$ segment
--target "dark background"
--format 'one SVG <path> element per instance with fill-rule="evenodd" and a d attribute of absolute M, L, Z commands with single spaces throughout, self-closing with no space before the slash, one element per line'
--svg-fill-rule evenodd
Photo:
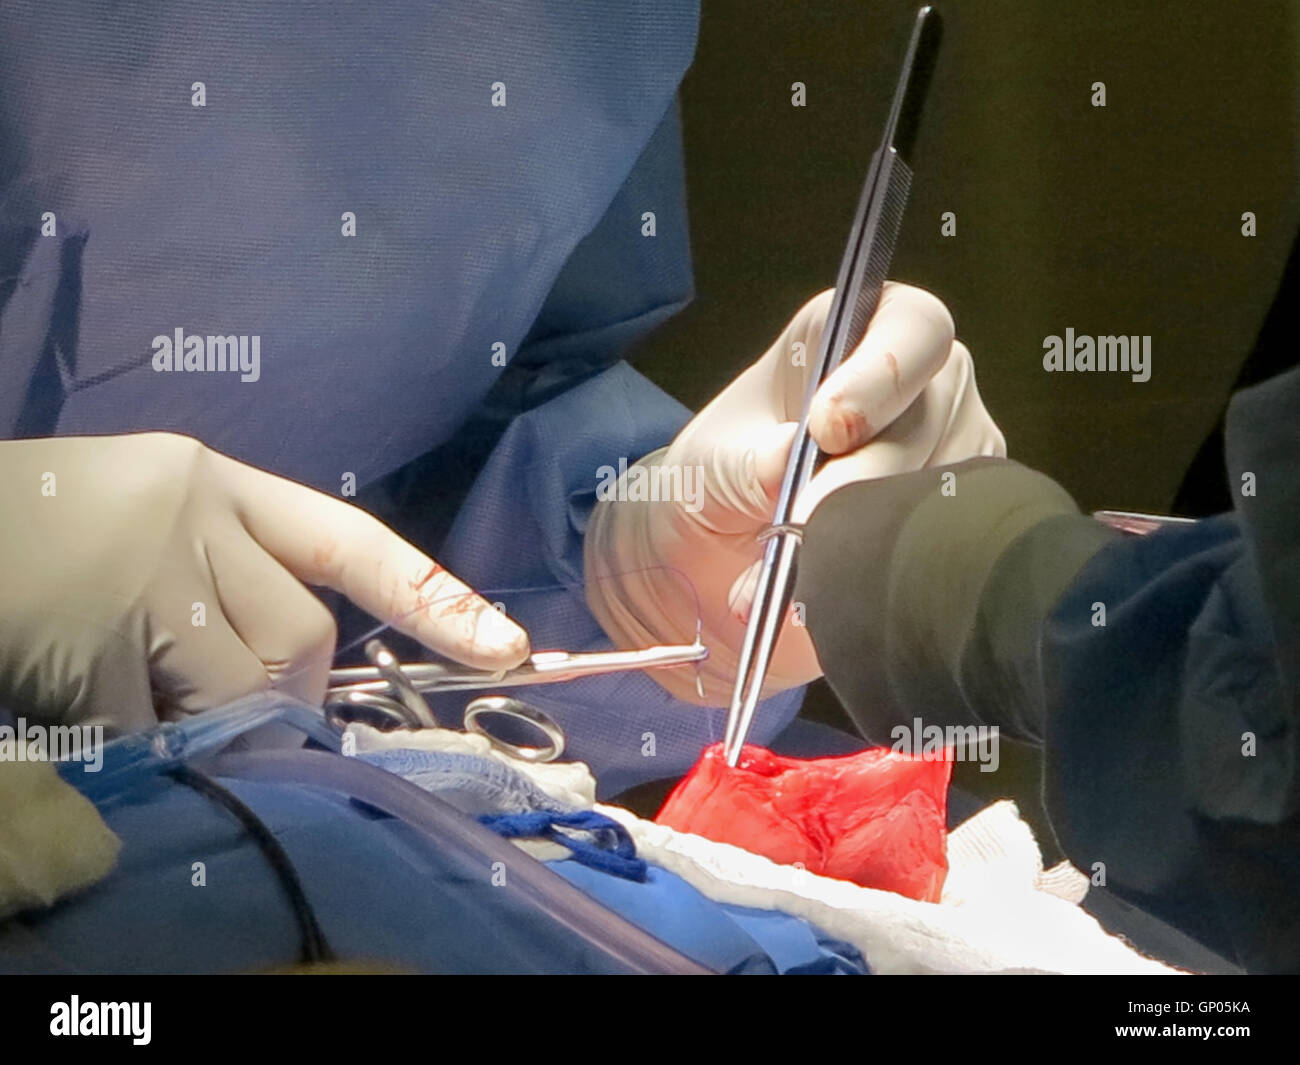
<path fill-rule="evenodd" d="M 1184 471 L 1218 416 L 1270 303 L 1300 219 L 1300 0 L 1099 2 L 1095 0 L 944 0 L 946 33 L 917 148 L 911 197 L 891 275 L 933 291 L 947 303 L 975 359 L 981 395 L 1006 435 L 1010 456 L 1054 476 L 1086 510 L 1102 507 L 1167 512 Z M 699 47 L 681 93 L 696 300 L 633 355 L 637 367 L 693 409 L 701 406 L 763 352 L 806 298 L 832 285 L 863 178 L 882 125 L 915 9 L 913 0 L 814 0 L 804 3 L 704 0 Z M 1043 338 L 1071 327 L 1081 334 L 1151 334 L 1151 379 L 1141 384 L 1120 373 L 1050 374 L 1042 370 Z M 1014 794 L 1033 821 L 1037 768 L 1032 756 L 1004 742 L 1001 772 L 982 775 L 960 766 L 960 782 L 987 795 Z M 826 721 L 843 720 L 827 690 L 816 686 L 804 714 Z M 943 211 L 957 213 L 957 236 L 939 235 Z M 1257 215 L 1258 236 L 1242 237 L 1241 214 Z M 1090 105 L 1094 81 L 1106 83 L 1107 106 Z M 794 81 L 806 83 L 806 107 L 790 105 Z"/>

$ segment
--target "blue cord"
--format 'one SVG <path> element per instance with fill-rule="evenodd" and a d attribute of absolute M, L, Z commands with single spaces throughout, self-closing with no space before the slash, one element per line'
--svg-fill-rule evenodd
<path fill-rule="evenodd" d="M 647 879 L 648 863 L 636 856 L 635 845 L 625 828 L 615 820 L 594 811 L 532 811 L 481 816 L 478 821 L 504 838 L 542 838 L 561 844 L 572 852 L 573 859 L 596 870 L 642 883 Z M 561 832 L 561 828 L 592 832 L 596 838 L 612 844 L 607 847 Z"/>

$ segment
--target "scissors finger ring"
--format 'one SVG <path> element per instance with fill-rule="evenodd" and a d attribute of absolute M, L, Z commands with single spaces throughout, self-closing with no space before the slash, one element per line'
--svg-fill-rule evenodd
<path fill-rule="evenodd" d="M 465 731 L 483 736 L 492 746 L 511 756 L 527 762 L 544 763 L 557 760 L 565 749 L 565 736 L 561 727 L 545 713 L 517 699 L 505 696 L 495 695 L 475 698 L 466 706 L 463 722 Z M 502 740 L 487 729 L 479 719 L 483 716 L 492 714 L 515 718 L 535 728 L 549 741 L 546 747 L 524 747 Z"/>

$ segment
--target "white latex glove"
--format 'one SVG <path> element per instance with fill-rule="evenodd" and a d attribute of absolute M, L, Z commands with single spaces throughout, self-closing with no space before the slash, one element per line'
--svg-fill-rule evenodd
<path fill-rule="evenodd" d="M 331 613 L 303 585 L 326 585 L 434 650 L 477 668 L 504 668 L 518 664 L 530 650 L 524 631 L 380 522 L 352 505 L 220 455 L 184 435 L 151 433 L 108 437 L 74 437 L 0 442 L 0 574 L 0 705 L 42 721 L 134 727 L 213 707 L 270 686 L 317 704 L 323 698 L 337 634 Z"/>
<path fill-rule="evenodd" d="M 625 501 L 631 493 L 597 503 L 585 540 L 587 601 L 608 635 L 620 646 L 691 641 L 696 631 L 696 604 L 687 580 L 699 598 L 703 638 L 711 654 L 702 670 L 705 698 L 697 696 L 694 673 L 688 669 L 653 672 L 652 676 L 677 697 L 710 706 L 728 703 L 763 549 L 755 535 L 770 523 L 833 290 L 812 298 L 795 316 L 774 344 L 688 424 L 670 446 L 644 458 L 636 465 L 699 470 L 704 482 L 701 504 L 693 511 L 690 501 Z M 795 521 L 805 521 L 818 501 L 843 484 L 988 455 L 1005 456 L 1005 439 L 979 399 L 969 350 L 955 339 L 951 316 L 941 301 L 921 289 L 888 282 L 862 342 L 816 393 L 809 430 L 822 450 L 839 457 L 823 466 L 796 504 Z M 766 695 L 814 680 L 822 672 L 795 603 L 774 653 L 764 690 Z"/>

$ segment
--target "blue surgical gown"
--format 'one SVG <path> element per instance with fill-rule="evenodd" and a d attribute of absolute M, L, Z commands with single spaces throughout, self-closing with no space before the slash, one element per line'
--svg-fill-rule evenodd
<path fill-rule="evenodd" d="M 491 592 L 528 626 L 535 646 L 591 649 L 606 643 L 582 598 L 581 542 L 600 466 L 635 459 L 670 440 L 689 413 L 621 360 L 628 347 L 692 298 L 676 90 L 695 50 L 696 0 L 664 0 L 655 4 L 520 0 L 366 5 L 308 2 L 88 6 L 73 0 L 12 0 L 0 8 L 0 238 L 0 435 L 18 437 L 163 429 L 185 432 L 230 455 L 338 495 L 352 476 L 363 492 L 424 456 L 452 455 L 459 434 L 491 441 L 490 455 L 417 467 L 435 483 L 469 483 L 438 543 L 405 529 L 468 581 Z M 641 675 L 563 686 L 535 700 L 565 725 L 574 755 L 593 764 L 604 794 L 683 771 L 722 728 L 721 715 L 681 704 Z M 182 334 L 260 337 L 257 381 L 232 372 L 155 371 L 153 338 Z M 765 704 L 753 736 L 766 742 L 796 713 L 798 692 Z"/>

